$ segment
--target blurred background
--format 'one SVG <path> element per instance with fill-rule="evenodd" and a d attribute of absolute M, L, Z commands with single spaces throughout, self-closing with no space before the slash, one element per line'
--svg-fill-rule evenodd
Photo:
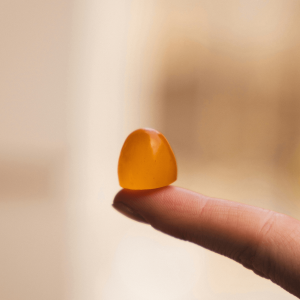
<path fill-rule="evenodd" d="M 271 209 L 300 219 L 300 3 L 296 0 L 109 0 L 26 0 L 1 0 L 0 8 L 0 300 L 121 300 L 274 299 L 296 299 L 277 286 L 228 259 L 191 244 L 171 238 L 146 226 L 125 218 L 111 208 L 114 195 L 118 192 L 117 163 L 120 150 L 129 132 L 141 127 L 151 127 L 160 131 L 168 138 L 177 158 L 179 173 L 176 185 L 209 195 Z"/>

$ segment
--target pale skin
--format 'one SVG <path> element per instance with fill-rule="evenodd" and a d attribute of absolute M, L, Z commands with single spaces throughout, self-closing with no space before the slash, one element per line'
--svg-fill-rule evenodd
<path fill-rule="evenodd" d="M 258 275 L 271 280 L 292 294 L 300 298 L 300 221 L 286 215 L 264 209 L 230 201 L 208 197 L 188 190 L 173 186 L 167 186 L 160 189 L 136 191 L 123 189 L 115 196 L 113 207 L 128 217 L 141 222 L 149 224 L 155 229 L 180 239 L 192 242 L 213 251 L 226 256 L 238 262 Z"/>

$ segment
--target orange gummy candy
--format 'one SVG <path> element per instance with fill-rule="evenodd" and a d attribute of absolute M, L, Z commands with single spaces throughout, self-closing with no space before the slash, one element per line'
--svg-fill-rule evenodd
<path fill-rule="evenodd" d="M 120 186 L 127 189 L 136 190 L 153 189 L 169 185 L 177 179 L 177 166 L 174 154 L 166 138 L 159 132 L 153 129 L 143 128 L 145 129 L 138 129 L 130 134 L 125 141 L 121 151 L 118 166 L 118 174 Z"/>

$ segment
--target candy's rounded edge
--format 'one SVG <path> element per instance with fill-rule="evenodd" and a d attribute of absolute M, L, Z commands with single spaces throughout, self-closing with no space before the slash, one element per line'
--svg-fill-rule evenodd
<path fill-rule="evenodd" d="M 125 188 L 124 186 L 121 185 L 120 174 L 119 170 L 120 168 L 120 163 L 121 155 L 123 151 L 123 149 L 126 143 L 131 136 L 136 133 L 143 130 L 152 131 L 153 131 L 159 134 L 160 132 L 154 129 L 148 128 L 139 128 L 133 131 L 128 135 L 127 136 L 123 143 L 122 147 L 121 148 L 118 161 L 117 170 L 119 186 L 123 188 Z M 128 188 L 126 188 L 126 189 L 130 189 Z M 131 190 L 133 190 L 132 188 Z"/>

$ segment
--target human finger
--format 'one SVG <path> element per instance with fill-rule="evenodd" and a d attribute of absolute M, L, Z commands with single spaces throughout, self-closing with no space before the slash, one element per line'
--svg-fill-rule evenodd
<path fill-rule="evenodd" d="M 178 238 L 192 242 L 233 259 L 253 271 L 257 274 L 271 280 L 296 296 L 300 297 L 300 222 L 288 216 L 264 209 L 230 201 L 208 197 L 188 190 L 172 186 L 168 186 L 160 189 L 137 191 L 123 189 L 115 196 L 113 206 L 122 213 L 138 221 L 150 224 L 156 229 Z"/>

